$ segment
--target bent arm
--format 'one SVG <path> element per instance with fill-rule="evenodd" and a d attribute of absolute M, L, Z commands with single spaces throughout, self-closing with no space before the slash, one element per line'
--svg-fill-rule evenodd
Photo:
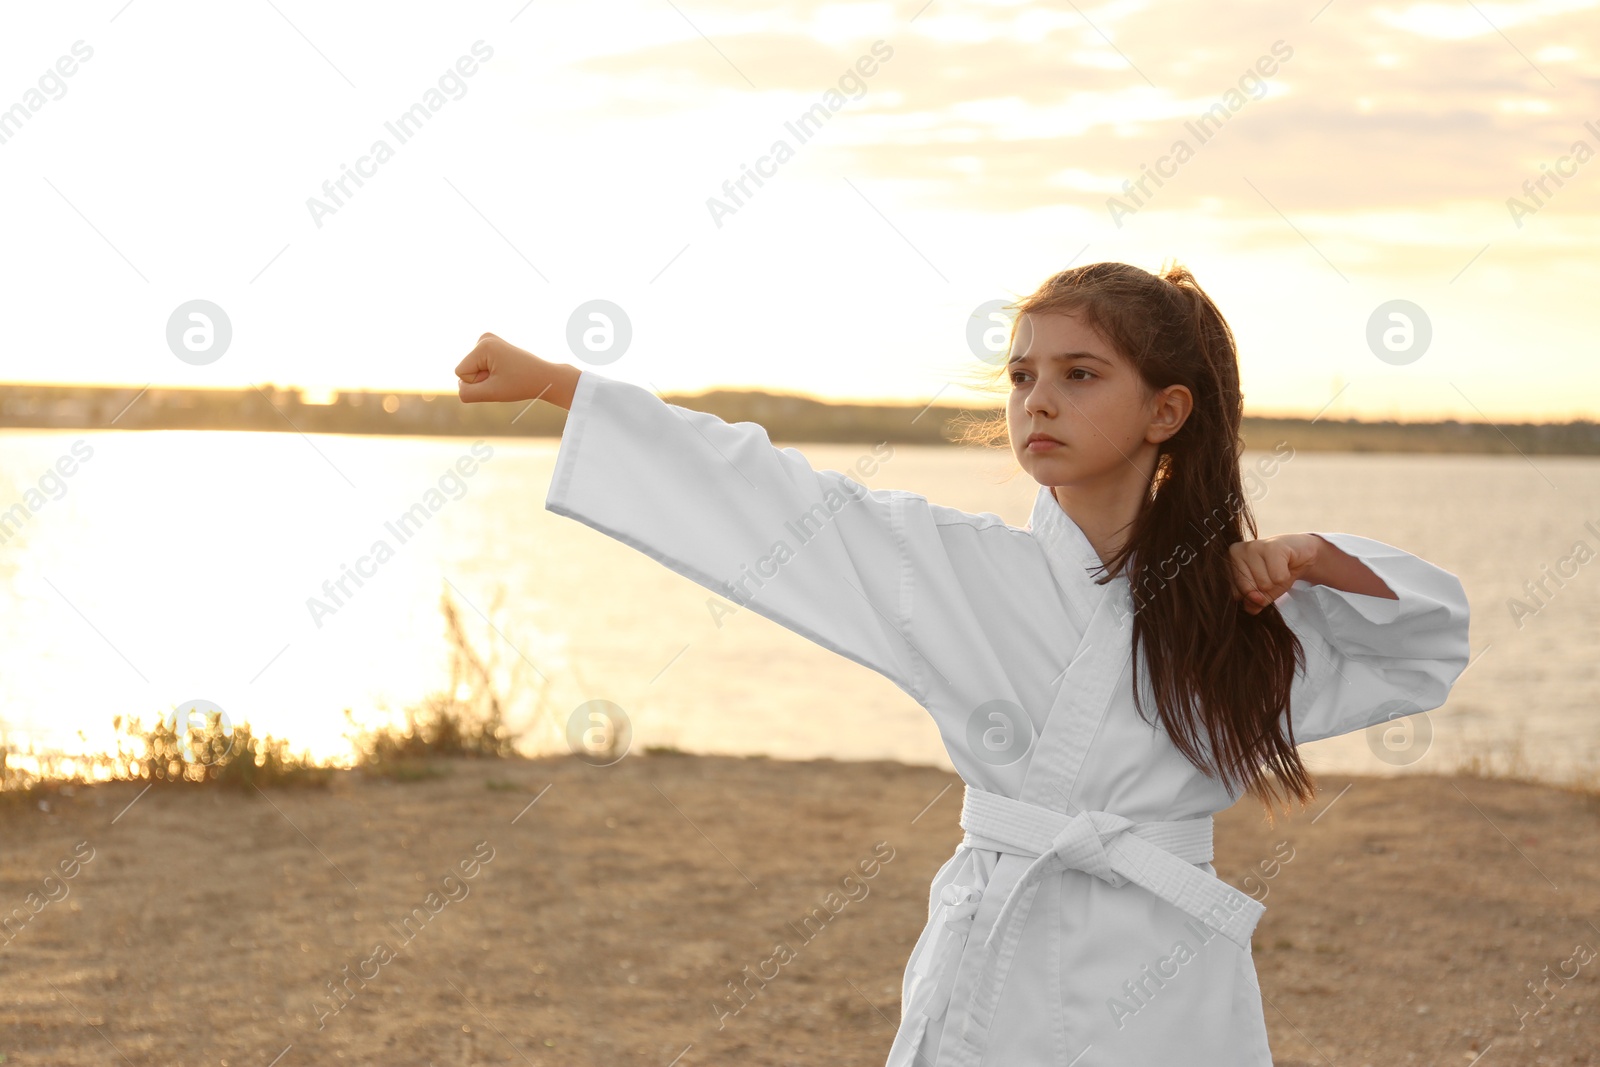
<path fill-rule="evenodd" d="M 1447 570 L 1390 544 L 1348 533 L 1323 533 L 1315 535 L 1352 558 L 1350 564 L 1334 563 L 1348 579 L 1355 570 L 1371 573 L 1371 583 L 1355 573 L 1352 589 L 1309 581 L 1304 574 L 1275 605 L 1301 641 L 1307 655 L 1307 672 L 1296 677 L 1289 710 L 1297 744 L 1360 730 L 1396 717 L 1440 707 L 1469 661 L 1470 606 L 1460 579 Z M 1393 595 L 1375 591 L 1379 585 Z"/>
<path fill-rule="evenodd" d="M 1357 557 L 1345 551 L 1322 535 L 1313 533 L 1308 535 L 1316 550 L 1313 564 L 1300 577 L 1309 584 L 1327 586 L 1333 589 L 1391 599 L 1398 599 L 1397 594 L 1370 568 Z"/>

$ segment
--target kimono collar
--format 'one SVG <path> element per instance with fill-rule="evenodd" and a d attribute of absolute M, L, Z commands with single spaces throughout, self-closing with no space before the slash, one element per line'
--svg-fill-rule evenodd
<path fill-rule="evenodd" d="M 1081 528 L 1060 506 L 1049 486 L 1040 485 L 1028 528 L 1044 546 L 1046 559 L 1060 586 L 1066 591 L 1103 592 L 1108 586 L 1095 584 L 1102 560 Z M 1126 577 L 1118 577 L 1108 584 L 1126 583 Z"/>

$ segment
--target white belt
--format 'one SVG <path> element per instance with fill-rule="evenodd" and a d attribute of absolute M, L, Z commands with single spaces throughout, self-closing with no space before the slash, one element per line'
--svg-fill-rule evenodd
<path fill-rule="evenodd" d="M 964 845 L 1035 858 L 1012 887 L 985 942 L 991 946 L 1009 922 L 1023 922 L 1027 909 L 1019 905 L 1027 885 L 1052 870 L 1082 870 L 1114 886 L 1135 883 L 1213 927 L 1246 950 L 1264 905 L 1199 867 L 1213 858 L 1213 819 L 1209 816 L 1188 820 L 1135 822 L 1107 811 L 1091 810 L 1072 815 L 969 787 L 966 791 L 960 823 L 965 830 Z"/>
<path fill-rule="evenodd" d="M 997 938 L 1026 920 L 1033 895 L 1026 890 L 1047 872 L 1080 869 L 1114 886 L 1135 883 L 1219 931 L 1245 950 L 1265 906 L 1199 867 L 1213 858 L 1213 818 L 1136 822 L 1112 813 L 1095 809 L 1071 815 L 979 789 L 966 788 L 960 822 L 965 831 L 962 845 L 1034 858 L 1007 893 L 984 945 L 997 950 Z M 943 888 L 935 940 L 918 971 L 919 979 L 910 1007 L 920 1016 L 903 1028 L 891 1052 L 889 1067 L 909 1063 L 928 1021 L 940 1019 L 947 1008 L 961 950 L 972 927 L 982 894 L 975 886 L 950 884 Z M 1011 953 L 1004 951 L 994 981 L 1002 984 Z"/>

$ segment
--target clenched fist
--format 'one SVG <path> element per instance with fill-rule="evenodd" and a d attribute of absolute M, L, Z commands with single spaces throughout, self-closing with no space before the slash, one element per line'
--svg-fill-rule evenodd
<path fill-rule="evenodd" d="M 580 370 L 569 365 L 552 363 L 509 343 L 492 333 L 485 332 L 480 337 L 476 346 L 456 367 L 459 399 L 465 403 L 495 401 L 504 402 L 540 399 L 569 409 Z"/>
<path fill-rule="evenodd" d="M 1243 607 L 1250 614 L 1255 614 L 1287 592 L 1295 581 L 1307 575 L 1317 563 L 1320 547 L 1327 543 L 1314 534 L 1300 532 L 1238 542 L 1230 546 L 1230 557 L 1233 567 L 1233 591 L 1235 598 L 1243 600 Z"/>

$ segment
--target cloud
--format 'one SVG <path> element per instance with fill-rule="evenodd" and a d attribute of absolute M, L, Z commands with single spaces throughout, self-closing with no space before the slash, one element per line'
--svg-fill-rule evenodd
<path fill-rule="evenodd" d="M 827 88 L 877 36 L 891 43 L 896 55 L 848 117 L 831 126 L 820 150 L 832 153 L 828 168 L 864 182 L 911 184 L 928 206 L 975 211 L 1018 211 L 1071 203 L 1102 211 L 1104 196 L 1187 136 L 1184 125 L 1226 95 L 1277 40 L 1294 50 L 1260 98 L 1251 98 L 1160 194 L 1162 209 L 1192 209 L 1204 204 L 1270 211 L 1240 180 L 1245 175 L 1302 210 L 1364 212 L 1426 208 L 1469 197 L 1500 205 L 1528 176 L 1586 135 L 1582 102 L 1600 98 L 1600 80 L 1583 72 L 1600 39 L 1600 25 L 1578 13 L 1597 4 L 1553 0 L 1517 6 L 1479 4 L 1499 33 L 1469 4 L 1361 5 L 1341 0 L 1309 21 L 1286 19 L 1277 5 L 1119 4 L 1044 12 L 1023 4 L 950 12 L 928 7 L 912 24 L 880 5 L 785 5 L 757 17 L 728 8 L 696 11 L 696 24 L 707 33 L 584 61 L 580 69 L 604 82 L 590 104 L 595 118 L 627 121 L 655 109 L 715 111 L 730 91 L 749 93 L 742 70 L 778 116 Z M 852 11 L 868 37 L 823 41 L 814 32 L 820 19 L 837 29 L 852 26 Z M 1573 189 L 1567 206 L 1595 210 L 1594 197 Z"/>

